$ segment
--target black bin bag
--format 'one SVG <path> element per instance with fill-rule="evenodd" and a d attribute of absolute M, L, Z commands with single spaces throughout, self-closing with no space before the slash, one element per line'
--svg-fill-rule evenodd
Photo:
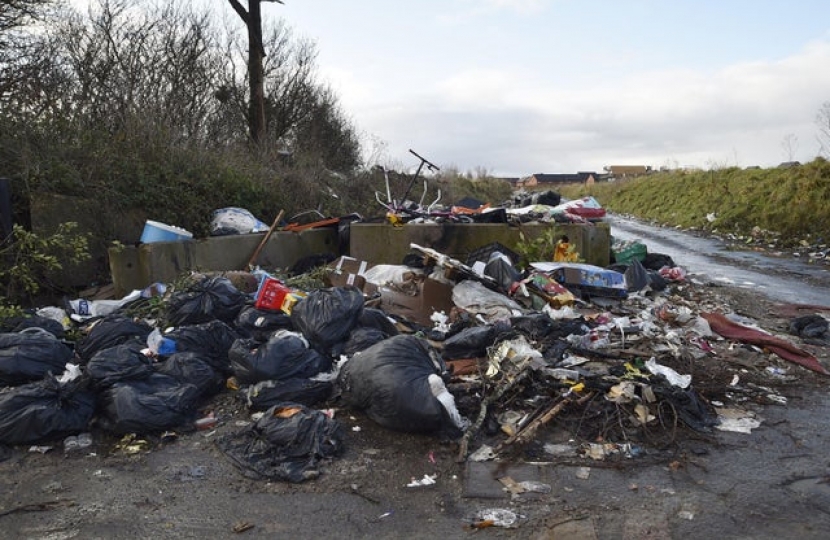
<path fill-rule="evenodd" d="M 76 347 L 76 352 L 82 363 L 86 363 L 99 351 L 129 342 L 135 342 L 146 344 L 147 339 L 153 328 L 145 322 L 135 320 L 119 314 L 112 314 L 94 322 L 85 337 L 81 339 Z"/>
<path fill-rule="evenodd" d="M 293 378 L 305 378 L 312 377 L 322 372 L 331 371 L 333 361 L 316 350 L 308 347 L 308 343 L 303 336 L 295 332 L 279 330 L 263 345 L 252 339 L 240 339 L 235 342 L 229 353 L 233 374 L 241 384 L 253 384 L 266 380 L 283 380 Z"/>
<path fill-rule="evenodd" d="M 275 380 L 268 380 L 240 389 L 239 394 L 245 401 L 250 410 L 261 411 L 283 402 L 293 402 L 308 406 L 313 406 L 328 399 L 332 394 L 334 384 L 330 381 L 320 381 L 304 378 L 294 378 L 281 381 Z"/>
<path fill-rule="evenodd" d="M 120 382 L 102 392 L 101 396 L 104 412 L 101 424 L 105 430 L 118 434 L 150 434 L 174 428 L 192 426 L 196 418 L 197 408 L 200 402 L 201 393 L 195 385 L 180 382 L 172 377 L 159 373 L 155 373 L 144 380 Z"/>
<path fill-rule="evenodd" d="M 196 386 L 202 397 L 211 397 L 221 392 L 224 388 L 225 380 L 221 373 L 212 367 L 209 360 L 204 357 L 202 353 L 192 352 L 177 352 L 159 364 L 154 365 L 155 371 L 171 377 L 182 383 L 188 383 Z"/>
<path fill-rule="evenodd" d="M 80 378 L 62 384 L 53 377 L 47 377 L 40 381 L 23 385 L 0 392 L 0 443 L 8 445 L 18 445 L 48 442 L 86 431 L 95 411 L 96 395 L 89 390 L 86 379 Z"/>
<path fill-rule="evenodd" d="M 237 289 L 229 279 L 224 277 L 206 277 L 183 291 L 172 295 L 168 301 L 166 316 L 168 324 L 172 326 L 178 326 L 204 323 L 216 319 L 231 325 L 247 302 L 247 296 Z"/>
<path fill-rule="evenodd" d="M 252 305 L 248 305 L 241 310 L 236 319 L 234 325 L 235 328 L 242 338 L 252 338 L 258 341 L 263 342 L 267 341 L 274 332 L 281 329 L 293 329 L 290 316 L 280 311 L 264 310 L 259 309 Z"/>
<path fill-rule="evenodd" d="M 40 380 L 49 373 L 60 375 L 65 369 L 65 365 L 73 359 L 73 351 L 49 332 L 39 328 L 30 328 L 21 332 L 0 334 L 0 386 L 8 385 L 12 386 Z"/>
<path fill-rule="evenodd" d="M 145 379 L 151 375 L 154 371 L 152 360 L 143 354 L 141 344 L 132 342 L 105 349 L 96 353 L 86 366 L 86 373 L 95 389 L 100 390 L 110 387 L 118 382 Z"/>
<path fill-rule="evenodd" d="M 282 480 L 297 483 L 318 477 L 321 473 L 320 465 L 323 461 L 337 456 L 343 451 L 343 436 L 340 424 L 320 411 L 308 408 L 300 404 L 285 402 L 269 408 L 260 419 L 238 432 L 226 435 L 217 440 L 217 446 L 246 477 L 259 479 Z"/>
<path fill-rule="evenodd" d="M 342 397 L 348 406 L 363 410 L 373 420 L 382 426 L 397 431 L 426 433 L 437 432 L 445 436 L 454 437 L 459 435 L 462 421 L 455 407 L 454 400 L 446 389 L 442 376 L 446 374 L 446 364 L 424 339 L 411 335 L 397 335 L 380 342 L 356 354 L 341 367 L 337 382 Z"/>
<path fill-rule="evenodd" d="M 292 310 L 291 318 L 294 328 L 301 332 L 310 343 L 322 352 L 327 353 L 336 345 L 346 340 L 350 332 L 357 324 L 363 311 L 364 301 L 362 292 L 354 287 L 334 287 L 312 291 L 309 295 L 298 302 Z"/>
<path fill-rule="evenodd" d="M 235 341 L 241 337 L 231 326 L 219 320 L 213 320 L 208 322 L 192 325 L 179 326 L 163 336 L 175 341 L 176 352 L 189 352 L 198 353 L 215 369 L 225 375 L 229 375 L 231 371 L 229 352 Z"/>

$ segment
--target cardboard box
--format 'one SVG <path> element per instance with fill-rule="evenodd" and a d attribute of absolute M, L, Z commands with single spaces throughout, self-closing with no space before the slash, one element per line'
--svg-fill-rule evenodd
<path fill-rule="evenodd" d="M 329 264 L 328 278 L 329 286 L 336 287 L 354 286 L 364 292 L 369 292 L 369 289 L 374 289 L 366 281 L 364 275 L 365 271 L 372 266 L 368 262 L 345 256 L 342 256 Z"/>
<path fill-rule="evenodd" d="M 425 278 L 417 283 L 416 294 L 410 295 L 387 286 L 378 288 L 381 298 L 380 309 L 390 314 L 396 315 L 426 327 L 432 327 L 433 323 L 430 318 L 434 311 L 443 311 L 448 314 L 454 305 L 452 298 L 453 285 L 440 282 L 429 278 Z"/>

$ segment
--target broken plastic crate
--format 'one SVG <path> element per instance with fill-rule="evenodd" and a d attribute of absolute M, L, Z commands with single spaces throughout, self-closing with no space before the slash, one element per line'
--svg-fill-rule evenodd
<path fill-rule="evenodd" d="M 280 280 L 270 277 L 265 277 L 260 286 L 256 296 L 255 307 L 258 309 L 280 311 L 290 314 L 294 305 L 299 299 L 297 295 L 293 293 L 291 289 L 283 284 Z"/>

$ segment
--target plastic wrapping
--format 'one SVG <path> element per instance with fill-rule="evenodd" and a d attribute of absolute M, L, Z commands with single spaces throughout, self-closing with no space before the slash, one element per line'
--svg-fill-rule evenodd
<path fill-rule="evenodd" d="M 212 212 L 211 226 L 210 231 L 211 236 L 217 236 L 237 234 L 245 234 L 269 231 L 269 226 L 255 217 L 251 212 L 245 209 L 236 207 L 227 207 L 225 208 L 217 209 Z"/>
<path fill-rule="evenodd" d="M 489 322 L 506 319 L 523 314 L 521 308 L 515 301 L 499 293 L 490 290 L 477 281 L 465 280 L 453 287 L 452 300 L 457 306 L 470 312 L 481 315 Z"/>

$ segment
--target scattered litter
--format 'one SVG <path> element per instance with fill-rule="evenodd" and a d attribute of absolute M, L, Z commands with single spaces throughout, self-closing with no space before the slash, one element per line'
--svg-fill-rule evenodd
<path fill-rule="evenodd" d="M 479 449 L 472 453 L 469 457 L 469 461 L 479 462 L 488 461 L 493 459 L 497 457 L 492 447 L 488 445 L 482 445 Z"/>
<path fill-rule="evenodd" d="M 417 479 L 413 477 L 406 487 L 420 487 L 432 485 L 436 484 L 437 474 L 431 475 L 425 474 L 421 479 Z"/>
<path fill-rule="evenodd" d="M 658 364 L 654 358 L 650 358 L 645 364 L 645 366 L 652 374 L 659 374 L 664 376 L 668 379 L 670 383 L 681 388 L 688 388 L 691 383 L 691 375 L 681 375 L 671 368 L 669 367 Z"/>
<path fill-rule="evenodd" d="M 749 434 L 754 429 L 758 428 L 762 422 L 753 412 L 734 408 L 716 409 L 720 423 L 715 427 L 722 431 L 729 431 Z"/>
<path fill-rule="evenodd" d="M 575 447 L 569 444 L 551 444 L 549 443 L 544 445 L 544 451 L 549 454 L 556 456 L 569 455 L 575 455 L 576 449 Z"/>
<path fill-rule="evenodd" d="M 588 479 L 590 475 L 591 469 L 590 467 L 578 467 L 575 474 L 576 478 L 584 480 Z"/>
<path fill-rule="evenodd" d="M 552 492 L 552 487 L 548 484 L 537 481 L 525 481 L 517 482 L 510 477 L 499 478 L 499 482 L 505 486 L 505 490 L 514 495 L 518 495 L 524 493 L 537 493 L 546 494 Z"/>
<path fill-rule="evenodd" d="M 488 508 L 476 512 L 469 526 L 474 529 L 493 527 L 513 528 L 518 525 L 519 520 L 525 517 L 510 510 L 501 508 Z"/>

